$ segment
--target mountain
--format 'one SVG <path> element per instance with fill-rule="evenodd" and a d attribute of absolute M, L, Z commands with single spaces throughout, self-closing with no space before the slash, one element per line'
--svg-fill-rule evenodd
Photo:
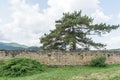
<path fill-rule="evenodd" d="M 120 48 L 116 49 L 110 49 L 110 51 L 120 51 Z"/>
<path fill-rule="evenodd" d="M 36 51 L 40 50 L 40 48 L 35 46 L 27 47 L 29 46 L 19 44 L 17 43 L 6 43 L 0 42 L 0 50 L 32 50 Z"/>
<path fill-rule="evenodd" d="M 32 46 L 27 48 L 29 50 L 39 51 L 40 49 L 40 47 Z"/>

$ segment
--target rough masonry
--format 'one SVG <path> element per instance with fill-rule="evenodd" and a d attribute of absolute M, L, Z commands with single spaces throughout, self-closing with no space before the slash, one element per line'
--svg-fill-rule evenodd
<path fill-rule="evenodd" d="M 120 64 L 120 52 L 116 52 L 112 51 L 114 52 L 104 51 L 86 51 L 72 52 L 54 51 L 41 51 L 35 52 L 37 51 L 19 50 L 12 50 L 14 51 L 10 50 L 11 51 L 7 50 L 0 50 L 0 59 L 8 59 L 14 57 L 25 57 L 35 59 L 39 61 L 44 64 L 49 65 L 58 65 L 62 66 L 67 65 L 85 65 L 89 64 L 89 62 L 93 59 L 97 57 L 104 56 L 105 56 L 107 60 L 106 59 L 106 63 L 111 64 Z"/>

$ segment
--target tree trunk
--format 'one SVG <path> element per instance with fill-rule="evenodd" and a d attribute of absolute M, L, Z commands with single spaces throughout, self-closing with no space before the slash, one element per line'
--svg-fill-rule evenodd
<path fill-rule="evenodd" d="M 75 29 L 76 28 L 72 27 L 72 32 L 73 36 L 72 36 L 74 40 L 72 43 L 72 50 L 75 51 L 76 51 L 76 36 Z"/>

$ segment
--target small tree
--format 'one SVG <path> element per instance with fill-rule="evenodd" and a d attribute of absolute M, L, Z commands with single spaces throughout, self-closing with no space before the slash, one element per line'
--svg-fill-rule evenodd
<path fill-rule="evenodd" d="M 100 43 L 98 43 L 94 42 L 90 36 L 91 35 L 97 35 L 101 36 L 103 34 L 108 33 L 112 30 L 116 29 L 120 26 L 118 25 L 106 25 L 106 23 L 94 24 L 93 25 L 93 21 L 94 19 L 90 17 L 89 17 L 86 15 L 81 15 L 81 11 L 77 12 L 76 11 L 72 13 L 67 12 L 69 13 L 63 13 L 63 17 L 59 20 L 56 21 L 56 29 L 52 30 L 49 34 L 43 34 L 45 35 L 41 37 L 40 40 L 43 45 L 42 48 L 45 49 L 53 49 L 64 50 L 68 49 L 71 50 L 75 50 L 77 49 L 77 45 L 78 45 L 86 49 L 89 49 L 90 47 L 91 46 L 95 48 L 101 48 L 105 46 L 104 44 Z"/>

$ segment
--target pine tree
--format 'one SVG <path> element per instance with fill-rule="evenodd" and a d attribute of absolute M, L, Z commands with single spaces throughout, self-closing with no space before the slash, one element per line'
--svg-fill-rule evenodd
<path fill-rule="evenodd" d="M 90 36 L 91 35 L 98 35 L 100 36 L 104 34 L 108 33 L 112 30 L 116 29 L 120 26 L 118 25 L 107 25 L 106 23 L 94 24 L 93 25 L 93 21 L 94 19 L 90 17 L 89 17 L 86 15 L 81 15 L 81 11 L 77 12 L 76 11 L 72 13 L 67 12 L 69 13 L 63 13 L 63 17 L 59 20 L 56 21 L 56 29 L 52 30 L 49 34 L 43 34 L 45 35 L 41 37 L 40 40 L 43 45 L 42 48 L 45 49 L 53 49 L 62 50 L 66 50 L 68 49 L 72 51 L 72 50 L 76 50 L 77 49 L 77 45 L 80 45 L 78 46 L 86 49 L 89 49 L 90 47 L 91 46 L 95 48 L 100 48 L 105 47 L 105 45 L 101 43 L 98 43 L 94 42 Z"/>

